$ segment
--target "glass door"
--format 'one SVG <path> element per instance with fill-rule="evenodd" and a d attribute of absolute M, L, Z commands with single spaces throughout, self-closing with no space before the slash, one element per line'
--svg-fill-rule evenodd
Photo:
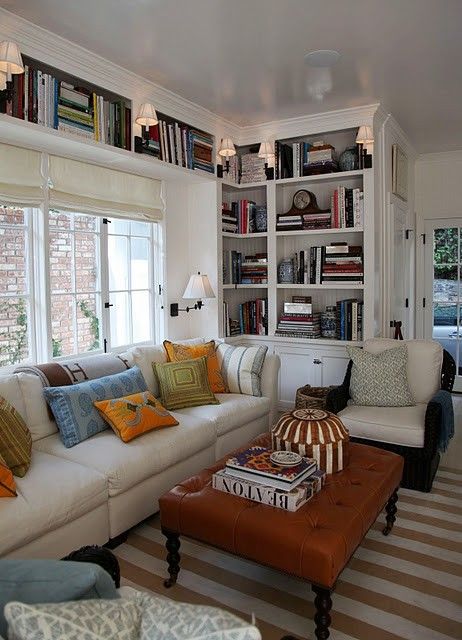
<path fill-rule="evenodd" d="M 455 361 L 457 374 L 454 391 L 462 391 L 462 347 L 461 302 L 462 224 L 457 223 L 453 220 L 435 220 L 427 222 L 426 229 L 425 258 L 425 337 L 437 340 L 451 354 Z"/>

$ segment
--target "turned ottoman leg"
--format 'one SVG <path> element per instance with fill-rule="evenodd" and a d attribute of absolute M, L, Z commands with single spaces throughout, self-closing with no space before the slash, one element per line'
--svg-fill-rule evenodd
<path fill-rule="evenodd" d="M 317 640 L 327 640 L 330 635 L 329 628 L 331 621 L 330 611 L 332 606 L 331 591 L 320 587 L 312 586 L 313 591 L 316 595 L 314 603 L 315 604 L 316 612 L 314 617 L 315 625 L 316 625 L 315 634 Z"/>
<path fill-rule="evenodd" d="M 162 528 L 162 532 L 167 538 L 166 542 L 167 556 L 168 570 L 170 577 L 164 581 L 164 585 L 167 589 L 171 587 L 176 583 L 180 568 L 180 556 L 179 551 L 180 545 L 179 534 Z"/>
<path fill-rule="evenodd" d="M 398 500 L 398 487 L 390 497 L 387 503 L 385 508 L 386 512 L 386 523 L 387 523 L 382 532 L 386 536 L 390 533 L 396 520 L 396 516 L 397 510 L 396 504 Z"/>

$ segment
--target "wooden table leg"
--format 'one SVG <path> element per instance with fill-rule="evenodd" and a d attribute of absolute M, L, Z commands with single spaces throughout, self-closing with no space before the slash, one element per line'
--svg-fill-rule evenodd
<path fill-rule="evenodd" d="M 396 504 L 398 500 L 398 486 L 390 497 L 387 503 L 385 508 L 386 512 L 386 520 L 387 524 L 382 531 L 383 535 L 387 536 L 391 531 L 396 520 L 396 516 L 397 510 Z"/>
<path fill-rule="evenodd" d="M 170 577 L 164 581 L 164 585 L 167 589 L 171 587 L 176 583 L 180 568 L 180 553 L 179 555 L 180 543 L 179 534 L 162 528 L 162 533 L 167 537 L 166 544 L 167 554 L 168 570 Z"/>
<path fill-rule="evenodd" d="M 331 592 L 330 590 L 314 586 L 311 587 L 316 595 L 314 603 L 315 603 L 316 612 L 314 618 L 316 627 L 315 630 L 315 635 L 318 640 L 327 640 L 330 635 L 329 628 L 331 621 L 330 611 L 332 607 Z"/>

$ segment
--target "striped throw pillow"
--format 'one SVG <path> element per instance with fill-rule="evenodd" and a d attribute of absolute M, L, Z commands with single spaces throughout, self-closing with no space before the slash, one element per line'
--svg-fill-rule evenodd
<path fill-rule="evenodd" d="M 14 475 L 22 477 L 26 474 L 31 462 L 32 439 L 31 434 L 19 412 L 4 398 L 0 396 L 0 455 Z"/>
<path fill-rule="evenodd" d="M 260 397 L 262 396 L 261 385 L 261 374 L 268 347 L 264 346 L 255 347 L 233 346 L 222 342 L 217 349 L 217 353 L 221 371 L 224 380 L 231 393 L 236 393 Z"/>
<path fill-rule="evenodd" d="M 202 357 L 178 362 L 153 363 L 154 372 L 158 379 L 162 405 L 169 410 L 212 404 L 220 404 L 210 388 L 207 372 L 207 356 Z"/>

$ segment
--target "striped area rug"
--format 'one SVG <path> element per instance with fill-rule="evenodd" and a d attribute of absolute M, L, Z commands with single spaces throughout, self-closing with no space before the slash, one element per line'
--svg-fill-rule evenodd
<path fill-rule="evenodd" d="M 401 489 L 398 505 L 398 518 L 392 533 L 386 539 L 381 533 L 384 517 L 380 516 L 342 574 L 333 597 L 331 637 L 335 640 L 453 640 L 462 638 L 462 472 L 443 467 L 439 470 L 431 495 Z M 164 590 L 162 583 L 166 575 L 165 550 L 158 515 L 131 531 L 127 542 L 114 551 L 120 560 L 123 584 L 161 594 L 180 601 L 223 607 L 248 620 L 253 612 L 264 640 L 276 640 L 289 633 L 302 638 L 314 638 L 314 614 L 313 595 L 309 586 L 299 580 L 183 538 L 180 551 L 182 556 L 179 581 L 172 590 Z"/>

